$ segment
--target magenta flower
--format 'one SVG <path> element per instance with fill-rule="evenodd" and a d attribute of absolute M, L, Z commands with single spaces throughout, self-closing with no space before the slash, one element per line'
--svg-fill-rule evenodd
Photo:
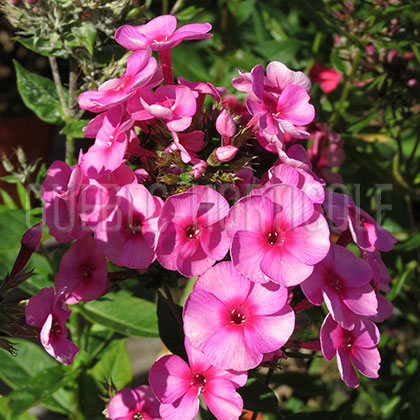
<path fill-rule="evenodd" d="M 121 78 L 111 79 L 100 85 L 97 91 L 84 91 L 78 98 L 79 107 L 95 113 L 104 111 L 112 107 L 123 103 L 133 96 L 140 87 L 145 86 L 153 87 L 159 84 L 162 78 L 156 74 L 158 68 L 157 63 L 155 58 L 151 57 L 151 49 L 133 52 L 128 60 L 126 74 L 125 72 Z"/>
<path fill-rule="evenodd" d="M 354 368 L 369 378 L 377 378 L 380 365 L 380 355 L 376 346 L 380 339 L 379 331 L 373 322 L 367 319 L 358 318 L 352 331 L 343 328 L 328 314 L 321 328 L 320 336 L 322 353 L 327 360 L 331 360 L 335 354 L 337 357 L 337 363 L 342 380 L 351 388 L 357 388 L 360 384 Z"/>
<path fill-rule="evenodd" d="M 349 229 L 353 239 L 360 248 L 365 251 L 372 252 L 376 250 L 383 251 L 389 251 L 393 248 L 396 241 L 395 237 L 389 232 L 380 226 L 368 213 L 356 206 L 352 199 L 345 194 L 341 194 L 331 191 L 327 191 L 326 194 L 324 206 L 328 216 L 341 232 Z"/>
<path fill-rule="evenodd" d="M 118 191 L 115 201 L 115 209 L 108 218 L 98 223 L 95 229 L 95 238 L 103 248 L 105 254 L 114 264 L 131 268 L 145 269 L 153 262 L 156 257 L 154 249 L 157 231 L 157 224 L 162 205 L 161 199 L 151 195 L 149 191 L 142 185 L 138 184 L 129 184 L 124 186 Z"/>
<path fill-rule="evenodd" d="M 100 297 L 104 291 L 107 280 L 108 267 L 105 255 L 92 236 L 87 236 L 75 242 L 72 246 L 63 256 L 61 260 L 59 270 L 55 278 L 55 286 L 57 291 L 65 288 L 64 298 L 67 304 L 74 304 L 80 301 L 89 301 Z"/>
<path fill-rule="evenodd" d="M 124 108 L 120 105 L 113 108 L 105 112 L 102 125 L 96 135 L 95 144 L 89 148 L 88 152 L 81 157 L 80 162 L 80 166 L 85 174 L 91 178 L 100 178 L 105 176 L 120 167 L 127 149 L 128 139 L 128 132 L 134 122 L 124 116 Z"/>
<path fill-rule="evenodd" d="M 204 103 L 206 93 L 211 96 L 212 96 L 213 100 L 218 102 L 221 101 L 222 97 L 226 92 L 226 88 L 222 87 L 217 87 L 209 82 L 191 82 L 181 77 L 178 77 L 178 84 L 187 86 L 189 88 L 194 92 L 198 93 L 197 104 L 197 109 L 201 109 Z"/>
<path fill-rule="evenodd" d="M 161 403 L 160 414 L 163 420 L 193 420 L 199 411 L 199 394 L 201 393 L 208 408 L 214 414 L 218 420 L 238 420 L 242 412 L 243 402 L 241 396 L 236 392 L 236 388 L 243 386 L 247 379 L 247 374 L 243 372 L 236 372 L 220 369 L 211 365 L 201 352 L 192 348 L 186 338 L 185 345 L 189 361 L 189 365 L 177 355 L 165 355 L 158 359 L 151 368 L 149 376 L 149 381 L 155 395 Z"/>
<path fill-rule="evenodd" d="M 209 268 L 217 261 L 224 258 L 229 248 L 229 238 L 224 229 L 224 220 L 229 211 L 229 205 L 225 198 L 211 188 L 203 186 L 195 186 L 183 193 L 169 197 L 163 206 L 159 221 L 159 236 L 156 250 L 157 258 L 162 266 L 170 270 L 176 270 L 186 277 L 192 277 L 201 274 Z"/>
<path fill-rule="evenodd" d="M 253 195 L 241 199 L 232 207 L 226 223 L 228 234 L 232 238 L 231 255 L 234 266 L 240 273 L 254 282 L 263 283 L 271 280 L 286 286 L 294 286 L 305 280 L 313 272 L 313 266 L 322 260 L 327 254 L 330 246 L 328 225 L 325 219 L 315 208 L 309 197 L 299 189 L 286 185 L 276 185 L 264 191 L 264 195 Z"/>
<path fill-rule="evenodd" d="M 184 163 L 188 163 L 192 161 L 198 161 L 197 154 L 204 146 L 204 137 L 205 135 L 203 131 L 196 131 L 198 130 L 187 133 L 177 134 L 176 132 L 172 132 L 174 142 L 169 146 L 165 150 L 165 152 L 170 153 L 174 151 L 179 151 L 181 158 Z"/>
<path fill-rule="evenodd" d="M 178 132 L 186 130 L 191 124 L 192 118 L 196 111 L 196 99 L 194 94 L 188 87 L 181 85 L 167 85 L 158 87 L 155 92 L 146 89 L 142 90 L 139 95 L 134 97 L 128 102 L 127 109 L 132 119 L 140 121 L 155 118 L 163 119 L 167 124 L 168 130 Z"/>
<path fill-rule="evenodd" d="M 252 83 L 252 90 L 257 99 L 256 101 L 250 98 L 245 102 L 250 113 L 253 117 L 250 122 L 257 125 L 261 134 L 270 136 L 288 134 L 294 138 L 306 138 L 309 134 L 299 126 L 308 124 L 312 121 L 315 115 L 314 107 L 308 103 L 310 98 L 305 88 L 297 84 L 288 84 L 281 88 L 281 93 L 276 89 L 272 89 L 268 90 L 264 84 L 264 69 L 260 64 L 253 68 L 251 73 Z"/>
<path fill-rule="evenodd" d="M 374 291 L 370 283 L 373 274 L 369 264 L 357 257 L 350 251 L 345 248 L 338 245 L 332 244 L 329 253 L 323 261 L 316 265 L 313 272 L 301 285 L 302 290 L 310 302 L 316 305 L 320 305 L 324 300 L 328 309 L 331 313 L 335 321 L 340 323 L 342 327 L 350 330 L 353 328 L 358 317 L 354 314 L 365 316 L 369 316 L 376 315 L 378 310 L 378 302 Z"/>
<path fill-rule="evenodd" d="M 64 303 L 63 298 L 63 291 L 59 291 L 55 297 L 53 287 L 41 289 L 38 295 L 31 297 L 25 311 L 26 319 L 27 324 L 34 327 L 41 328 L 40 339 L 43 346 L 47 353 L 60 362 L 66 365 L 72 364 L 75 354 L 80 350 L 77 346 L 67 339 L 68 333 L 65 324 L 71 313 L 71 312 Z"/>
<path fill-rule="evenodd" d="M 115 40 L 124 47 L 131 50 L 147 49 L 149 47 L 155 51 L 170 49 L 176 46 L 184 40 L 189 40 L 209 38 L 213 35 L 208 33 L 212 27 L 210 23 L 196 24 L 188 24 L 176 30 L 177 22 L 176 17 L 172 15 L 163 15 L 155 18 L 143 25 L 137 26 L 124 25 L 117 29 L 115 36 Z"/>
<path fill-rule="evenodd" d="M 161 420 L 159 412 L 159 407 L 160 405 L 149 386 L 145 385 L 142 385 L 132 389 L 125 388 L 118 391 L 111 399 L 108 404 L 107 409 L 108 417 L 112 420 Z"/>
<path fill-rule="evenodd" d="M 238 273 L 231 262 L 221 262 L 208 270 L 196 282 L 193 291 L 188 298 L 185 304 L 183 317 L 185 334 L 193 347 L 203 352 L 207 360 L 213 365 L 222 369 L 231 369 L 239 371 L 252 369 L 261 363 L 264 354 L 277 350 L 286 343 L 294 329 L 294 312 L 286 303 L 288 295 L 287 288 L 271 282 L 261 285 L 252 282 Z"/>

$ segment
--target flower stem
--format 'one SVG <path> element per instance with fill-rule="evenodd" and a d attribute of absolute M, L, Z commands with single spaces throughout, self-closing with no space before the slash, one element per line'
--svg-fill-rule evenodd
<path fill-rule="evenodd" d="M 164 50 L 160 50 L 159 53 L 159 57 L 161 62 L 162 70 L 164 78 L 166 84 L 171 85 L 175 84 L 174 83 L 172 64 L 171 49 L 166 49 Z"/>

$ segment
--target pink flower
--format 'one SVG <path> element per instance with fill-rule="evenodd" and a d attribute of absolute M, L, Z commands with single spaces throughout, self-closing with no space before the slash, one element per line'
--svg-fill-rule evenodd
<path fill-rule="evenodd" d="M 107 409 L 108 417 L 112 420 L 131 420 L 135 419 L 150 420 L 161 420 L 159 413 L 159 403 L 156 399 L 150 387 L 146 385 L 142 385 L 132 389 L 125 388 L 118 391 L 111 399 L 108 404 Z"/>
<path fill-rule="evenodd" d="M 149 191 L 142 185 L 138 184 L 129 184 L 124 186 L 118 191 L 115 201 L 115 209 L 108 218 L 98 223 L 95 229 L 95 237 L 101 246 L 105 254 L 114 264 L 131 268 L 144 269 L 148 267 L 154 260 L 156 256 L 154 251 L 156 238 L 158 217 L 160 213 L 162 205 L 161 199 L 151 195 Z"/>
<path fill-rule="evenodd" d="M 225 94 L 227 88 L 221 87 L 217 87 L 209 82 L 191 82 L 181 77 L 178 77 L 178 84 L 187 86 L 189 88 L 194 92 L 198 93 L 197 104 L 197 109 L 201 110 L 204 103 L 206 93 L 211 96 L 212 96 L 213 100 L 218 102 L 221 101 L 221 97 Z"/>
<path fill-rule="evenodd" d="M 59 291 L 54 297 L 54 287 L 41 289 L 38 295 L 31 297 L 25 311 L 26 319 L 27 324 L 34 327 L 41 328 L 40 339 L 43 346 L 50 355 L 60 362 L 67 365 L 72 364 L 75 355 L 80 349 L 67 339 L 68 333 L 65 324 L 71 313 L 71 312 L 64 303 L 63 298 L 63 291 Z"/>
<path fill-rule="evenodd" d="M 138 26 L 124 25 L 117 29 L 115 35 L 115 39 L 119 44 L 128 49 L 134 50 L 151 48 L 156 51 L 169 49 L 174 47 L 184 40 L 189 40 L 209 38 L 213 35 L 208 33 L 212 27 L 209 23 L 197 24 L 188 24 L 176 30 L 177 22 L 176 18 L 171 15 L 163 15 L 155 18 L 143 25 Z"/>
<path fill-rule="evenodd" d="M 184 131 L 191 125 L 192 117 L 196 111 L 196 100 L 194 94 L 188 87 L 181 85 L 167 85 L 158 87 L 155 92 L 145 89 L 141 91 L 140 95 L 132 98 L 128 103 L 127 109 L 132 119 L 140 121 L 155 118 L 163 119 L 167 124 L 168 130 L 176 132 Z"/>
<path fill-rule="evenodd" d="M 205 172 L 208 166 L 208 163 L 202 160 L 199 161 L 199 162 L 192 166 L 192 170 L 189 172 L 191 176 L 192 176 L 196 179 L 200 178 Z"/>
<path fill-rule="evenodd" d="M 21 272 L 25 267 L 33 253 L 38 250 L 41 242 L 42 233 L 43 229 L 43 222 L 39 222 L 26 231 L 22 237 L 21 242 L 21 248 L 10 273 L 8 277 L 13 277 L 17 274 Z"/>
<path fill-rule="evenodd" d="M 378 302 L 374 291 L 372 287 L 369 283 L 372 278 L 372 271 L 369 265 L 364 261 L 358 258 L 350 251 L 345 248 L 338 245 L 332 244 L 329 252 L 325 259 L 314 267 L 314 271 L 301 285 L 302 290 L 310 302 L 316 305 L 320 305 L 324 300 L 328 309 L 331 313 L 335 321 L 340 323 L 342 327 L 350 330 L 353 328 L 358 317 L 354 315 L 371 316 L 376 314 L 378 310 Z"/>
<path fill-rule="evenodd" d="M 351 388 L 357 388 L 360 384 L 356 373 L 354 367 L 364 375 L 370 378 L 377 378 L 380 365 L 380 355 L 376 346 L 380 339 L 379 331 L 373 322 L 367 319 L 358 318 L 352 331 L 343 328 L 328 314 L 321 328 L 320 336 L 322 353 L 327 360 L 331 360 L 335 354 L 337 357 L 337 363 L 342 380 Z"/>
<path fill-rule="evenodd" d="M 133 121 L 124 117 L 124 108 L 120 105 L 113 108 L 105 112 L 102 125 L 96 135 L 95 144 L 89 148 L 88 152 L 81 157 L 80 166 L 85 174 L 91 178 L 100 178 L 105 176 L 120 167 L 127 149 L 128 139 L 128 131 L 133 124 Z"/>
<path fill-rule="evenodd" d="M 195 186 L 183 193 L 169 197 L 163 206 L 159 221 L 159 236 L 156 250 L 157 258 L 162 266 L 170 270 L 176 270 L 186 277 L 192 277 L 201 274 L 213 265 L 216 261 L 224 258 L 229 248 L 229 239 L 224 229 L 224 220 L 229 210 L 229 204 L 221 195 L 209 187 L 201 186 Z"/>
<path fill-rule="evenodd" d="M 356 206 L 352 199 L 346 195 L 333 192 L 334 191 L 326 191 L 324 207 L 329 217 L 340 231 L 350 230 L 351 235 L 353 239 L 360 248 L 365 251 L 372 252 L 376 250 L 383 251 L 389 251 L 393 248 L 396 241 L 395 237 L 389 232 L 380 226 L 368 213 Z"/>
<path fill-rule="evenodd" d="M 286 286 L 294 286 L 306 279 L 313 272 L 313 266 L 322 260 L 327 254 L 330 246 L 328 225 L 325 219 L 315 208 L 309 197 L 299 189 L 286 185 L 276 185 L 264 191 L 262 195 L 253 195 L 241 199 L 231 209 L 226 223 L 228 234 L 232 238 L 231 255 L 234 266 L 244 276 L 257 283 L 264 283 L 271 280 Z"/>
<path fill-rule="evenodd" d="M 252 86 L 252 90 L 255 95 L 257 100 L 249 98 L 246 102 L 247 107 L 250 113 L 253 117 L 250 123 L 256 124 L 263 135 L 268 135 L 268 136 L 288 134 L 294 138 L 306 138 L 309 134 L 303 129 L 299 127 L 308 124 L 312 121 L 315 115 L 314 107 L 308 103 L 310 98 L 305 88 L 298 84 L 290 84 L 288 77 L 289 73 L 280 71 L 275 79 L 274 75 L 271 76 L 275 82 L 269 87 L 265 86 L 264 79 L 264 70 L 261 65 L 257 65 L 252 70 L 251 74 Z M 266 67 L 268 72 L 270 67 Z"/>
<path fill-rule="evenodd" d="M 187 133 L 177 134 L 176 132 L 172 132 L 173 137 L 174 141 L 170 146 L 165 149 L 165 152 L 170 153 L 174 151 L 179 151 L 183 162 L 188 163 L 192 161 L 192 160 L 197 161 L 198 159 L 196 155 L 204 146 L 204 137 L 205 135 L 203 131 L 196 131 L 198 130 Z"/>
<path fill-rule="evenodd" d="M 80 108 L 93 112 L 101 112 L 126 101 L 136 93 L 137 89 L 143 86 L 149 85 L 149 87 L 153 87 L 159 84 L 161 80 L 161 76 L 156 74 L 158 68 L 157 63 L 155 58 L 151 57 L 151 49 L 133 52 L 128 60 L 126 73 L 124 73 L 122 77 L 108 80 L 100 86 L 97 91 L 85 91 L 78 97 L 78 101 Z M 149 82 L 153 80 L 151 84 Z"/>
<path fill-rule="evenodd" d="M 234 121 L 231 115 L 224 109 L 218 116 L 216 120 L 216 128 L 218 132 L 222 137 L 222 145 L 225 146 L 230 144 L 230 139 L 235 135 L 236 131 L 236 126 Z"/>
<path fill-rule="evenodd" d="M 321 88 L 325 93 L 329 93 L 336 89 L 340 82 L 343 76 L 342 74 L 337 72 L 334 68 L 327 68 L 320 63 L 315 63 L 310 70 L 309 75 L 312 82 L 319 84 Z"/>
<path fill-rule="evenodd" d="M 75 242 L 72 246 L 63 256 L 61 260 L 59 270 L 55 278 L 55 284 L 56 290 L 66 289 L 64 295 L 65 300 L 67 304 L 74 304 L 80 301 L 90 301 L 101 296 L 105 288 L 107 280 L 108 266 L 107 261 L 103 252 L 98 246 L 96 240 L 91 236 L 87 236 Z"/>
<path fill-rule="evenodd" d="M 199 394 L 201 393 L 208 408 L 214 414 L 218 420 L 238 420 L 242 412 L 243 402 L 241 396 L 236 392 L 236 388 L 244 386 L 248 375 L 244 372 L 236 372 L 220 369 L 211 365 L 201 352 L 192 348 L 186 338 L 185 345 L 189 361 L 189 365 L 177 355 L 165 355 L 158 359 L 151 368 L 149 376 L 149 381 L 155 395 L 161 403 L 160 414 L 163 420 L 193 420 L 197 415 L 199 408 Z"/>
<path fill-rule="evenodd" d="M 294 329 L 294 311 L 286 304 L 288 292 L 286 288 L 271 282 L 261 285 L 252 282 L 238 273 L 231 262 L 221 262 L 210 269 L 198 279 L 192 292 L 185 303 L 184 312 L 184 328 L 186 336 L 193 347 L 203 352 L 207 360 L 213 365 L 222 369 L 231 369 L 239 371 L 252 369 L 262 362 L 264 354 L 277 350 L 286 343 Z"/>

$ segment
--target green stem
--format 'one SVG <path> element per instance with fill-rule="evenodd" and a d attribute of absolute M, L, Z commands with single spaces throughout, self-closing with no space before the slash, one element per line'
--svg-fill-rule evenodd
<path fill-rule="evenodd" d="M 76 99 L 77 79 L 78 66 L 76 61 L 75 59 L 71 57 L 69 61 L 70 70 L 69 73 L 69 95 L 68 106 L 70 113 L 71 117 L 74 117 L 75 113 L 76 103 L 77 103 Z"/>
<path fill-rule="evenodd" d="M 66 138 L 66 153 L 65 160 L 67 164 L 67 165 L 72 166 L 74 162 L 74 138 L 71 136 L 67 135 Z"/>
<path fill-rule="evenodd" d="M 69 115 L 68 108 L 66 103 L 63 89 L 59 72 L 58 67 L 57 61 L 55 57 L 49 56 L 49 62 L 57 92 L 59 99 L 63 112 L 63 113 L 66 117 Z"/>
<path fill-rule="evenodd" d="M 162 0 L 162 14 L 164 15 L 168 14 L 168 10 L 169 8 L 168 4 L 168 0 Z"/>
<path fill-rule="evenodd" d="M 343 107 L 344 103 L 347 98 L 350 89 L 351 83 L 357 70 L 358 65 L 361 57 L 362 51 L 361 49 L 358 49 L 355 56 L 350 73 L 343 88 L 338 104 L 328 123 L 330 129 L 333 129 L 338 117 L 340 114 Z"/>
<path fill-rule="evenodd" d="M 417 137 L 415 144 L 409 157 L 407 161 L 406 167 L 406 171 L 408 171 L 411 165 L 411 163 L 414 157 L 418 147 L 420 143 L 420 133 Z"/>

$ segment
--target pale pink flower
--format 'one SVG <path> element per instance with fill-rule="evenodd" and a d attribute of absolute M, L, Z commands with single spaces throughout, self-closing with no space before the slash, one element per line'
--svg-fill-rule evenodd
<path fill-rule="evenodd" d="M 329 252 L 325 259 L 316 265 L 313 272 L 301 285 L 302 290 L 310 302 L 315 305 L 319 305 L 324 301 L 336 322 L 339 322 L 342 327 L 350 330 L 353 328 L 358 317 L 354 314 L 365 316 L 369 316 L 376 315 L 378 310 L 378 301 L 375 293 L 370 283 L 373 274 L 369 264 L 357 257 L 350 251 L 345 248 L 338 245 L 332 244 Z"/>
<path fill-rule="evenodd" d="M 380 355 L 376 346 L 380 339 L 379 331 L 373 322 L 367 319 L 358 318 L 352 331 L 343 328 L 328 314 L 321 328 L 320 336 L 322 353 L 327 360 L 331 360 L 336 354 L 338 367 L 342 379 L 348 387 L 355 388 L 359 387 L 359 381 L 356 373 L 355 368 L 364 375 L 370 378 L 377 378 L 380 365 Z"/>
<path fill-rule="evenodd" d="M 78 98 L 79 107 L 95 113 L 104 111 L 112 107 L 123 103 L 133 96 L 140 87 L 145 86 L 153 87 L 159 84 L 162 79 L 159 75 L 155 77 L 158 68 L 157 63 L 155 58 L 151 57 L 151 49 L 133 52 L 128 60 L 126 72 L 119 78 L 111 79 L 100 85 L 97 91 L 84 91 Z M 148 83 L 153 80 L 152 84 Z"/>
<path fill-rule="evenodd" d="M 191 347 L 187 339 L 185 339 L 185 346 L 189 361 L 189 365 L 177 355 L 165 355 L 158 359 L 150 369 L 149 382 L 155 395 L 161 403 L 160 414 L 163 420 L 193 420 L 197 415 L 199 408 L 199 401 L 198 397 L 201 393 L 208 408 L 214 414 L 218 420 L 238 420 L 242 412 L 243 402 L 241 396 L 236 392 L 236 388 L 243 386 L 248 378 L 246 372 L 236 372 L 217 368 L 210 364 L 203 353 Z"/>
<path fill-rule="evenodd" d="M 255 282 L 264 283 L 271 280 L 286 286 L 294 286 L 306 279 L 313 272 L 313 266 L 322 260 L 327 254 L 330 246 L 328 225 L 324 217 L 314 208 L 314 204 L 306 194 L 297 188 L 286 185 L 276 185 L 264 191 L 263 195 L 252 195 L 241 199 L 231 209 L 226 223 L 228 234 L 232 238 L 231 255 L 234 266 L 243 275 Z"/>
<path fill-rule="evenodd" d="M 192 117 L 196 111 L 196 99 L 194 94 L 188 87 L 181 85 L 165 85 L 157 88 L 155 92 L 144 88 L 139 94 L 128 101 L 127 108 L 131 118 L 138 121 L 147 120 L 153 118 L 159 118 L 165 121 L 169 130 L 176 132 L 184 131 L 191 125 Z"/>
<path fill-rule="evenodd" d="M 229 205 L 225 198 L 211 188 L 203 186 L 195 186 L 183 193 L 169 197 L 163 206 L 159 221 L 159 236 L 156 250 L 157 258 L 162 266 L 170 270 L 176 270 L 186 277 L 192 277 L 201 274 L 219 260 L 224 258 L 229 248 L 229 238 L 224 229 L 224 220 L 229 210 Z"/>
<path fill-rule="evenodd" d="M 326 191 L 324 206 L 328 216 L 341 232 L 349 229 L 353 239 L 360 248 L 365 251 L 372 252 L 376 250 L 383 251 L 389 251 L 393 248 L 396 241 L 395 237 L 376 222 L 368 213 L 356 206 L 352 199 L 345 194 L 341 194 L 330 191 Z"/>
<path fill-rule="evenodd" d="M 105 254 L 114 264 L 131 268 L 144 269 L 148 267 L 154 260 L 156 256 L 154 250 L 157 231 L 157 223 L 163 201 L 159 198 L 151 195 L 149 191 L 142 185 L 138 184 L 129 184 L 120 188 L 115 199 L 116 204 L 115 209 L 108 218 L 98 223 L 94 231 L 96 239 L 102 247 Z"/>
<path fill-rule="evenodd" d="M 74 243 L 71 247 L 63 256 L 60 263 L 59 270 L 55 277 L 55 284 L 56 290 L 66 289 L 63 296 L 67 304 L 74 304 L 80 301 L 90 301 L 101 296 L 105 288 L 107 280 L 108 266 L 107 261 L 103 252 L 95 240 L 92 236 L 87 236 Z"/>
<path fill-rule="evenodd" d="M 117 29 L 115 35 L 115 39 L 119 44 L 128 49 L 134 50 L 151 48 L 156 51 L 169 49 L 174 47 L 184 40 L 189 40 L 209 38 L 213 35 L 208 33 L 212 27 L 210 23 L 204 23 L 188 24 L 176 30 L 177 20 L 175 16 L 171 15 L 163 15 L 155 18 L 143 25 L 138 26 L 124 25 Z"/>
<path fill-rule="evenodd" d="M 41 343 L 46 351 L 53 357 L 60 362 L 67 365 L 72 364 L 75 354 L 80 350 L 77 346 L 67 339 L 68 333 L 65 324 L 71 313 L 71 312 L 65 304 L 63 300 L 63 291 L 59 291 L 54 297 L 54 287 L 40 289 L 38 295 L 31 297 L 25 311 L 26 319 L 27 324 L 34 327 L 41 328 L 40 337 Z"/>
<path fill-rule="evenodd" d="M 128 141 L 128 133 L 134 122 L 125 116 L 123 106 L 119 105 L 106 111 L 101 127 L 97 133 L 94 145 L 90 147 L 86 154 L 83 155 L 80 160 L 80 166 L 85 174 L 90 178 L 100 178 L 105 176 L 120 167 L 127 149 Z"/>
<path fill-rule="evenodd" d="M 110 400 L 107 407 L 108 418 L 112 420 L 131 420 L 135 419 L 150 420 L 161 420 L 159 412 L 159 407 L 160 405 L 149 386 L 145 385 L 141 385 L 133 389 L 124 388 L 118 391 Z"/>
<path fill-rule="evenodd" d="M 309 72 L 309 76 L 312 82 L 319 84 L 321 89 L 326 93 L 329 93 L 335 90 L 338 86 L 344 74 L 339 73 L 333 68 L 326 68 L 323 64 L 319 63 L 315 63 L 312 67 Z"/>
<path fill-rule="evenodd" d="M 183 317 L 185 334 L 193 347 L 203 352 L 208 361 L 215 366 L 224 369 L 231 369 L 240 371 L 254 368 L 262 362 L 264 354 L 277 350 L 286 343 L 293 331 L 295 318 L 293 310 L 286 303 L 288 294 L 287 288 L 271 282 L 262 285 L 251 282 L 236 271 L 231 261 L 220 263 L 211 268 L 200 277 L 195 284 L 192 292 L 185 303 Z"/>

